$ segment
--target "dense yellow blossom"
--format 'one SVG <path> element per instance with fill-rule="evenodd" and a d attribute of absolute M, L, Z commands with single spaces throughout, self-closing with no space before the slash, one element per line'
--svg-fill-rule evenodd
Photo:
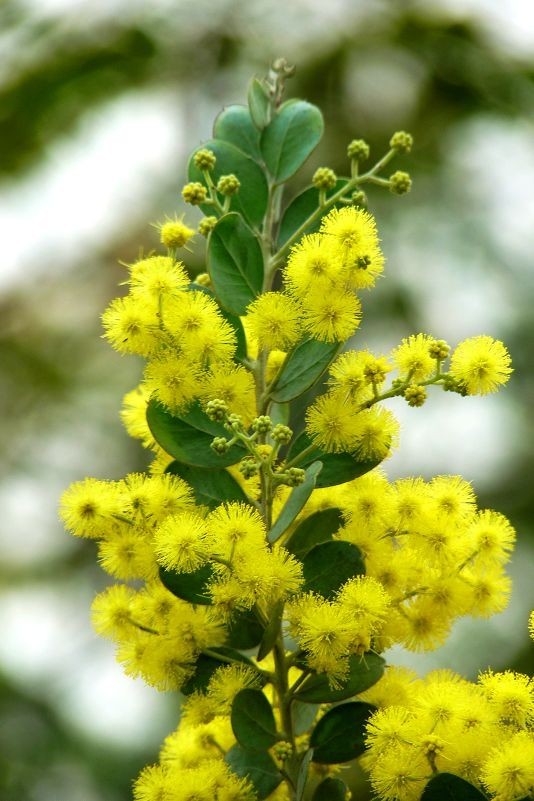
<path fill-rule="evenodd" d="M 495 391 L 503 384 L 507 382 L 512 371 L 510 355 L 503 343 L 488 336 L 476 336 L 461 342 L 453 352 L 451 359 L 450 371 L 452 375 L 466 390 L 469 395 L 479 394 L 484 395 Z"/>

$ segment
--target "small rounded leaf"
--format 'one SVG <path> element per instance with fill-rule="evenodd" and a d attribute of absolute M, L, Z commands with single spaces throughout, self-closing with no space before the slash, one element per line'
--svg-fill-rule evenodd
<path fill-rule="evenodd" d="M 357 547 L 351 543 L 343 541 L 330 541 L 314 546 L 303 559 L 304 591 L 317 593 L 328 599 L 332 598 L 346 581 L 356 576 L 365 574 L 365 566 L 361 552 Z"/>
<path fill-rule="evenodd" d="M 278 183 L 284 182 L 300 168 L 317 145 L 323 135 L 324 125 L 322 114 L 317 107 L 305 101 L 299 100 L 290 100 L 283 104 L 280 109 L 263 132 L 261 140 L 261 150 L 266 164 L 271 174 Z"/>
<path fill-rule="evenodd" d="M 231 713 L 231 723 L 234 734 L 238 742 L 246 748 L 261 751 L 266 751 L 276 743 L 278 739 L 274 715 L 270 704 L 263 692 L 249 688 L 239 691 L 233 701 Z"/>
<path fill-rule="evenodd" d="M 310 739 L 310 745 L 313 749 L 313 761 L 324 764 L 336 764 L 350 761 L 363 753 L 365 749 L 365 726 L 369 717 L 376 711 L 376 706 L 362 702 L 352 702 L 332 708 L 317 724 Z"/>

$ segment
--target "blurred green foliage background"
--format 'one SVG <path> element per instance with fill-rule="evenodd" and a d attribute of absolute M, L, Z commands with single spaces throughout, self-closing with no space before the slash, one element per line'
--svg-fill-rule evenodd
<path fill-rule="evenodd" d="M 267 0 L 5 0 L 0 6 L 0 282 L 1 588 L 0 611 L 0 797 L 5 801 L 122 801 L 130 797 L 130 782 L 142 765 L 155 758 L 160 741 L 176 724 L 180 700 L 173 694 L 161 695 L 121 675 L 110 647 L 91 632 L 88 605 L 106 582 L 89 544 L 68 539 L 57 520 L 57 498 L 68 483 L 88 475 L 114 479 L 145 466 L 145 456 L 123 431 L 117 416 L 122 396 L 139 380 L 140 362 L 121 358 L 102 341 L 99 317 L 124 274 L 120 263 L 159 246 L 151 222 L 183 210 L 179 195 L 188 151 L 210 135 L 211 122 L 222 105 L 244 100 L 249 76 L 263 74 L 272 58 L 282 55 L 298 65 L 288 91 L 320 105 L 326 117 L 326 136 L 294 187 L 306 185 L 314 168 L 325 163 L 342 175 L 347 169 L 345 146 L 354 137 L 366 137 L 378 159 L 395 129 L 407 129 L 417 140 L 412 155 L 394 168 L 409 169 L 415 181 L 412 195 L 401 199 L 371 188 L 368 205 L 377 216 L 388 261 L 387 277 L 364 302 L 365 319 L 355 345 L 388 350 L 410 332 L 427 331 L 452 342 L 482 332 L 507 341 L 517 370 L 507 390 L 491 398 L 434 397 L 421 411 L 395 404 L 404 432 L 400 450 L 386 466 L 390 476 L 460 472 L 473 482 L 481 503 L 509 515 L 520 536 L 511 571 L 516 585 L 509 610 L 491 621 L 461 621 L 444 650 L 419 658 L 396 651 L 390 659 L 425 671 L 440 664 L 474 675 L 488 665 L 532 672 L 534 650 L 525 632 L 528 610 L 534 606 L 532 478 L 534 303 L 534 8 L 528 0 L 296 0 L 292 4 Z M 202 269 L 202 242 L 188 260 L 193 270 Z"/>

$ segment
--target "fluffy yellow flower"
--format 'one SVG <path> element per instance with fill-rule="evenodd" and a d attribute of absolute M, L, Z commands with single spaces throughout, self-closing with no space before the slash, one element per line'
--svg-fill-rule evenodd
<path fill-rule="evenodd" d="M 154 542 L 155 552 L 160 564 L 167 568 L 174 569 L 180 572 L 193 572 L 208 560 L 209 552 L 206 542 L 207 529 L 205 520 L 194 513 L 186 513 L 167 517 L 155 532 Z"/>
<path fill-rule="evenodd" d="M 483 395 L 497 391 L 499 387 L 507 382 L 512 372 L 510 355 L 503 343 L 488 336 L 474 336 L 465 340 L 459 344 L 452 354 L 450 366 L 450 373 L 465 389 L 468 394 L 473 395 L 479 394 Z"/>
<path fill-rule="evenodd" d="M 298 304 L 288 295 L 278 292 L 268 292 L 259 296 L 247 307 L 247 317 L 251 331 L 258 341 L 260 348 L 287 350 L 298 341 L 301 335 L 301 314 Z"/>
<path fill-rule="evenodd" d="M 498 745 L 489 752 L 487 760 L 482 771 L 482 780 L 491 793 L 495 793 L 500 801 L 510 801 L 530 795 L 534 787 L 534 735 L 530 732 L 517 732 L 511 739 Z"/>
<path fill-rule="evenodd" d="M 303 318 L 305 327 L 312 338 L 328 342 L 342 342 L 352 336 L 360 325 L 361 317 L 361 305 L 358 299 L 352 292 L 340 291 L 326 293 L 318 288 L 313 288 L 303 301 Z"/>
<path fill-rule="evenodd" d="M 346 400 L 345 393 L 338 391 L 332 391 L 319 397 L 306 413 L 306 427 L 309 434 L 319 446 L 328 452 L 348 451 L 352 448 L 356 437 L 360 430 L 358 419 L 357 408 Z"/>
<path fill-rule="evenodd" d="M 397 348 L 393 350 L 392 356 L 402 378 L 407 378 L 409 375 L 411 380 L 416 383 L 424 380 L 430 377 L 435 371 L 436 365 L 436 361 L 430 354 L 429 346 L 434 342 L 433 338 L 421 333 L 416 335 L 411 335 L 407 339 L 403 339 L 401 344 Z"/>
<path fill-rule="evenodd" d="M 157 299 L 163 295 L 168 295 L 185 290 L 190 282 L 182 262 L 176 262 L 172 257 L 158 256 L 153 256 L 137 261 L 129 267 L 130 276 L 129 280 L 132 296 L 145 296 Z"/>
<path fill-rule="evenodd" d="M 333 246 L 330 239 L 319 234 L 312 234 L 303 237 L 297 245 L 292 249 L 284 271 L 284 277 L 287 288 L 301 300 L 305 300 L 306 296 L 311 289 L 317 289 L 329 292 L 334 284 L 339 287 L 344 283 L 343 276 L 342 254 Z"/>
<path fill-rule="evenodd" d="M 102 321 L 105 332 L 104 336 L 115 349 L 122 353 L 132 353 L 147 357 L 153 354 L 161 344 L 161 335 L 157 310 L 157 304 L 150 299 L 136 297 L 129 295 L 123 298 L 117 298 L 112 301 L 102 316 Z"/>

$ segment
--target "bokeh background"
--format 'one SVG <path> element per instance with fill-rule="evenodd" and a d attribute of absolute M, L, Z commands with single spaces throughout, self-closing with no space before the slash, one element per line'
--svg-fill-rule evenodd
<path fill-rule="evenodd" d="M 507 513 L 520 534 L 511 569 L 515 587 L 509 610 L 491 620 L 459 621 L 446 648 L 420 658 L 398 651 L 389 658 L 424 672 L 441 664 L 471 676 L 488 666 L 532 671 L 534 651 L 525 631 L 528 612 L 534 605 L 532 475 L 534 305 L 534 7 L 531 0 L 320 0 L 4 0 L 0 5 L 0 478 L 0 706 L 0 797 L 5 801 L 127 801 L 132 777 L 156 755 L 160 741 L 177 723 L 179 696 L 158 693 L 122 675 L 109 644 L 93 635 L 88 617 L 91 600 L 107 581 L 95 562 L 93 546 L 65 536 L 57 519 L 57 500 L 66 485 L 87 475 L 114 479 L 146 465 L 140 448 L 125 435 L 117 415 L 123 394 L 137 383 L 142 365 L 133 357 L 121 358 L 102 341 L 99 317 L 125 274 L 119 263 L 158 246 L 156 231 L 148 223 L 182 211 L 179 194 L 188 152 L 209 137 L 212 119 L 223 104 L 243 101 L 250 74 L 262 75 L 272 58 L 283 55 L 299 67 L 288 91 L 321 105 L 327 121 L 325 138 L 294 186 L 305 185 L 315 167 L 327 163 L 343 175 L 347 141 L 365 136 L 378 158 L 394 129 L 410 130 L 417 140 L 413 154 L 394 167 L 411 171 L 415 181 L 411 195 L 399 199 L 375 187 L 369 191 L 370 208 L 377 214 L 388 262 L 388 276 L 365 300 L 365 318 L 356 344 L 387 351 L 410 332 L 427 331 L 452 342 L 482 332 L 507 341 L 517 370 L 505 392 L 486 398 L 465 398 L 437 392 L 422 410 L 393 406 L 403 421 L 402 449 L 386 465 L 390 477 L 460 472 L 472 481 L 482 504 Z M 188 260 L 194 271 L 202 268 L 201 242 Z"/>

